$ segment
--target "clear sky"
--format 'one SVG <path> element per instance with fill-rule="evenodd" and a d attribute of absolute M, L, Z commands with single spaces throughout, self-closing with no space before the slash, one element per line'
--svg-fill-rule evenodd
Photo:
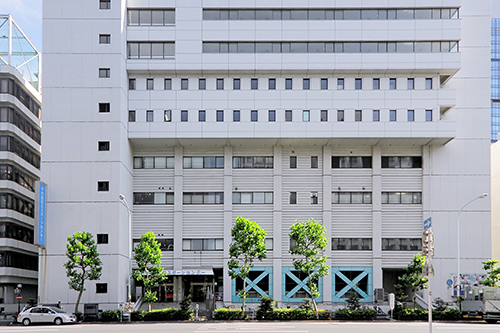
<path fill-rule="evenodd" d="M 42 52 L 42 0 L 0 0 L 0 14 L 11 14 L 14 19 L 23 31 L 39 51 Z"/>

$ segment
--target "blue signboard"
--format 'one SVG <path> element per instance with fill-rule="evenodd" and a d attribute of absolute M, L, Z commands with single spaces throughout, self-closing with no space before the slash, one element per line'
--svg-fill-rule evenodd
<path fill-rule="evenodd" d="M 424 220 L 424 225 L 423 223 L 424 229 L 424 231 L 430 228 L 431 228 L 432 224 L 431 222 L 431 218 L 429 217 L 428 219 Z"/>
<path fill-rule="evenodd" d="M 41 182 L 37 182 L 36 192 L 36 196 L 37 200 L 35 211 L 36 215 L 36 223 L 35 227 L 36 237 L 36 244 L 40 246 L 45 247 L 46 243 L 46 190 L 46 184 Z"/>

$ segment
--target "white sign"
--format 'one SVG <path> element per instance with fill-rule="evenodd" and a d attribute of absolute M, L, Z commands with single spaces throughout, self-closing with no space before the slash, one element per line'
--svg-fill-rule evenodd
<path fill-rule="evenodd" d="M 174 276 L 183 275 L 214 275 L 213 270 L 211 269 L 196 269 L 192 270 L 167 270 L 165 271 L 169 276 L 174 275 Z"/>

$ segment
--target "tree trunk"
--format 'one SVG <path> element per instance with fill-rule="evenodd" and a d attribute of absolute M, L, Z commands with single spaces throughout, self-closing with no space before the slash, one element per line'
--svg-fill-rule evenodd
<path fill-rule="evenodd" d="M 312 290 L 311 286 L 313 285 L 313 282 L 311 278 L 311 276 L 309 273 L 308 283 L 307 283 L 308 285 L 312 300 L 315 313 L 316 317 L 316 319 L 319 319 L 319 313 L 317 305 L 315 299 L 314 295 L 312 294 Z"/>
<path fill-rule="evenodd" d="M 242 310 L 242 319 L 245 319 L 245 307 L 246 291 L 246 276 L 243 280 L 243 289 L 245 296 L 243 297 Z"/>
<path fill-rule="evenodd" d="M 78 312 L 78 308 L 82 293 L 83 293 L 83 291 L 82 289 L 79 293 L 76 304 L 75 305 L 75 315 Z"/>
<path fill-rule="evenodd" d="M 152 310 L 152 306 L 151 303 L 148 303 L 149 312 L 153 311 Z"/>

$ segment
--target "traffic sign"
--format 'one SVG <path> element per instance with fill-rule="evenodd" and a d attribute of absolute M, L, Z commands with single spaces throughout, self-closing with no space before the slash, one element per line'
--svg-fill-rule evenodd
<path fill-rule="evenodd" d="M 430 228 L 431 228 L 432 224 L 431 222 L 431 218 L 429 217 L 428 219 L 424 220 L 424 225 L 423 223 L 424 229 L 425 230 L 426 230 Z"/>
<path fill-rule="evenodd" d="M 16 296 L 16 300 L 19 301 L 23 300 L 22 299 L 22 295 L 20 294 L 19 294 Z"/>

